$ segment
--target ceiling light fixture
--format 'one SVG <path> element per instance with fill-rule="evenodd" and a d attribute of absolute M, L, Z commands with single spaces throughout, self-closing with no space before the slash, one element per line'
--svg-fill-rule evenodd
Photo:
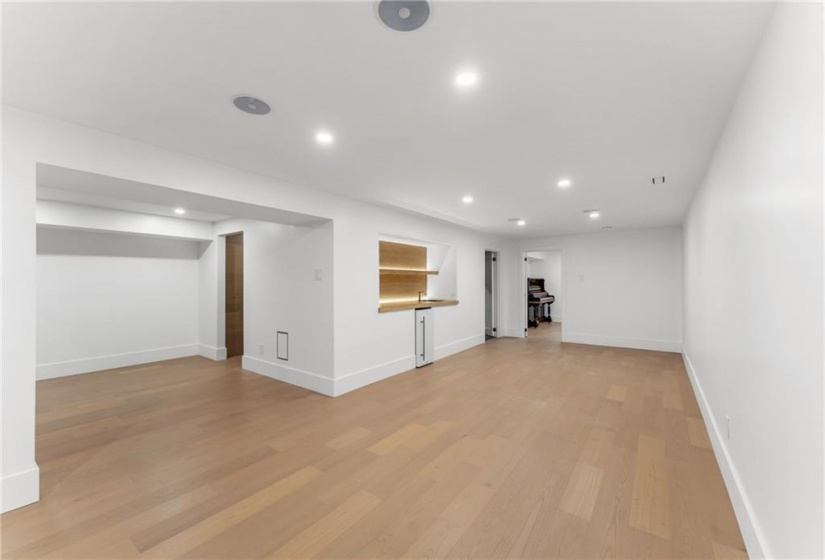
<path fill-rule="evenodd" d="M 600 212 L 596 209 L 591 209 L 589 210 L 585 210 L 584 213 L 588 215 L 591 219 L 596 219 L 600 217 Z"/>
<path fill-rule="evenodd" d="M 524 219 L 520 219 L 515 223 L 519 226 L 524 226 L 526 225 L 526 221 Z"/>
<path fill-rule="evenodd" d="M 456 85 L 462 88 L 469 88 L 477 84 L 479 78 L 477 73 L 472 71 L 463 71 L 456 76 L 455 81 Z"/>
<path fill-rule="evenodd" d="M 572 183 L 570 179 L 566 178 L 565 178 L 558 180 L 557 186 L 560 188 L 566 188 L 570 187 Z"/>
<path fill-rule="evenodd" d="M 462 198 L 462 202 L 465 204 L 471 204 L 473 201 L 474 200 L 472 196 L 468 195 L 467 195 Z"/>
<path fill-rule="evenodd" d="M 330 132 L 325 130 L 321 130 L 316 133 L 315 138 L 318 144 L 326 146 L 330 145 L 334 143 L 334 136 Z"/>
<path fill-rule="evenodd" d="M 183 215 L 186 214 L 186 210 L 184 208 L 180 208 L 180 207 L 174 209 L 175 214 L 179 215 Z"/>
<path fill-rule="evenodd" d="M 425 0 L 381 0 L 378 4 L 378 13 L 379 17 L 386 26 L 396 31 L 407 32 L 418 29 L 426 23 L 430 14 L 430 10 L 429 3 Z"/>
<path fill-rule="evenodd" d="M 233 97 L 232 101 L 236 108 L 249 114 L 258 115 L 264 115 L 270 112 L 270 106 L 262 100 L 251 96 L 241 95 Z"/>

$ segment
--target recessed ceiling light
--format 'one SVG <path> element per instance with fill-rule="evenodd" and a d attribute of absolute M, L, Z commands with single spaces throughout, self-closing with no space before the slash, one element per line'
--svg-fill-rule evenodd
<path fill-rule="evenodd" d="M 463 88 L 468 88 L 473 86 L 477 84 L 479 78 L 477 73 L 472 71 L 463 71 L 456 76 L 455 81 L 456 85 Z"/>
<path fill-rule="evenodd" d="M 520 219 L 515 223 L 519 226 L 524 226 L 526 225 L 526 221 L 524 219 Z"/>
<path fill-rule="evenodd" d="M 591 210 L 585 210 L 584 213 L 585 213 L 592 219 L 596 219 L 600 217 L 600 213 L 598 210 L 594 209 L 589 209 Z"/>
<path fill-rule="evenodd" d="M 254 97 L 243 95 L 233 97 L 233 104 L 240 110 L 247 113 L 255 115 L 264 115 L 270 113 L 270 106 L 262 100 Z"/>
<path fill-rule="evenodd" d="M 462 198 L 462 202 L 465 204 L 471 204 L 473 201 L 474 200 L 472 196 L 468 195 Z"/>
<path fill-rule="evenodd" d="M 331 145 L 334 141 L 334 136 L 328 131 L 322 130 L 317 132 L 315 138 L 317 143 L 324 145 Z"/>
<path fill-rule="evenodd" d="M 182 215 L 186 214 L 186 210 L 183 208 L 175 208 L 174 211 L 177 215 Z"/>
<path fill-rule="evenodd" d="M 566 188 L 570 187 L 572 183 L 570 179 L 566 178 L 565 178 L 558 180 L 557 186 L 560 188 Z"/>

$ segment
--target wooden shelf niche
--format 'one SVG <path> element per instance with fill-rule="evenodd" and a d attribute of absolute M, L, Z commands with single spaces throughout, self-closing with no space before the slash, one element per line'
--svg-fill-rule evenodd
<path fill-rule="evenodd" d="M 458 304 L 456 300 L 419 301 L 419 293 L 428 293 L 428 277 L 439 274 L 439 270 L 428 270 L 428 250 L 426 246 L 379 240 L 379 277 L 380 281 L 379 312 L 395 311 Z"/>
<path fill-rule="evenodd" d="M 427 292 L 427 274 L 436 272 L 426 270 L 427 264 L 427 247 L 379 240 L 380 302 L 395 302 L 418 299 L 419 292 Z"/>

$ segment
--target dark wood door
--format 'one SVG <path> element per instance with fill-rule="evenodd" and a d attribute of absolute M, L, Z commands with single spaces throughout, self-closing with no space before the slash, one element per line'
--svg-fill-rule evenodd
<path fill-rule="evenodd" d="M 226 236 L 225 271 L 225 339 L 228 357 L 243 355 L 244 349 L 244 332 L 243 303 L 244 298 L 243 283 L 243 233 Z"/>

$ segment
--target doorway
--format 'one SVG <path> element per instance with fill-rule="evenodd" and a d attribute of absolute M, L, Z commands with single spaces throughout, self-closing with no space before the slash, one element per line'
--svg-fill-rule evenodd
<path fill-rule="evenodd" d="M 549 248 L 525 251 L 522 284 L 524 292 L 524 314 L 525 336 L 545 338 L 549 340 L 561 341 L 563 337 L 564 322 L 563 317 L 565 300 L 564 287 L 564 257 L 562 248 Z"/>
<path fill-rule="evenodd" d="M 244 252 L 243 233 L 226 235 L 225 246 L 225 344 L 227 351 L 227 358 L 244 354 Z"/>
<path fill-rule="evenodd" d="M 485 340 L 487 340 L 498 337 L 498 266 L 499 257 L 498 252 L 487 250 L 485 252 Z"/>

